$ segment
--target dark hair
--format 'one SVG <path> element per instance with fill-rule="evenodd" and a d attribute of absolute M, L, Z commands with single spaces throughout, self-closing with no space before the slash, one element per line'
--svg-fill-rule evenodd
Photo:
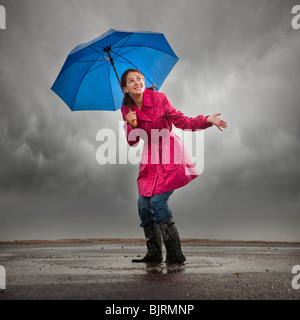
<path fill-rule="evenodd" d="M 121 78 L 121 81 L 122 91 L 125 86 L 126 88 L 126 84 L 127 76 L 130 72 L 136 72 L 140 74 L 144 81 L 144 77 L 143 75 L 139 70 L 135 69 L 128 69 L 122 74 Z M 130 94 L 124 92 L 123 106 L 124 105 L 128 107 L 132 107 L 130 106 L 134 105 L 134 102 Z M 151 86 L 153 87 L 146 88 L 154 91 L 156 87 L 156 85 Z"/>

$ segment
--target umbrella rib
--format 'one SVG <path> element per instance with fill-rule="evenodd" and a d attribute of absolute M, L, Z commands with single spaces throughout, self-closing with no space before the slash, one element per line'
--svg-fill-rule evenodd
<path fill-rule="evenodd" d="M 144 45 L 128 45 L 125 47 L 136 47 L 140 48 L 143 47 L 148 48 L 159 51 L 166 54 L 171 56 L 176 57 L 178 58 L 176 54 L 174 52 L 174 55 L 172 54 L 157 48 L 154 48 L 150 46 Z"/>
<path fill-rule="evenodd" d="M 126 54 L 139 48 L 141 48 L 139 46 L 135 46 L 134 48 L 129 50 L 126 52 L 122 53 L 122 56 Z M 118 54 L 118 53 L 120 50 L 115 53 Z M 120 49 L 122 48 L 121 46 Z M 120 54 L 119 56 L 121 56 Z"/>
<path fill-rule="evenodd" d="M 86 72 L 88 73 L 93 71 L 101 67 L 106 64 L 108 64 L 108 63 L 106 60 L 104 63 L 92 69 L 88 68 L 90 69 Z"/>
<path fill-rule="evenodd" d="M 124 36 L 117 40 L 112 44 L 110 45 L 113 46 L 118 42 L 122 40 L 126 37 L 128 37 L 128 39 L 124 42 L 123 47 L 124 45 L 130 38 L 133 34 L 133 32 L 129 33 L 128 33 Z"/>
<path fill-rule="evenodd" d="M 74 99 L 72 105 L 72 109 L 70 110 L 74 111 L 74 105 L 77 98 L 78 93 L 80 86 L 79 84 L 78 87 L 76 91 L 76 93 L 74 97 Z M 80 82 L 80 84 L 81 84 L 87 73 L 87 71 L 86 71 L 83 76 Z"/>
<path fill-rule="evenodd" d="M 63 70 L 64 71 L 60 74 L 59 75 L 63 74 L 67 70 L 75 63 L 84 62 L 91 62 L 95 60 L 89 60 L 83 61 L 76 60 L 78 61 L 75 61 Z M 87 57 L 94 54 L 95 53 L 90 53 L 92 54 L 89 54 L 85 57 Z M 97 53 L 101 54 L 100 52 L 94 49 Z M 96 60 L 96 61 L 100 61 L 98 60 Z M 92 47 L 91 49 L 93 49 Z"/>
<path fill-rule="evenodd" d="M 88 46 L 90 47 L 90 48 L 96 52 L 99 53 L 100 56 L 103 56 L 103 52 L 101 52 L 92 47 L 92 46 L 96 46 L 102 49 L 104 48 L 94 44 L 92 44 Z M 91 70 L 91 66 L 87 72 L 88 73 L 93 71 L 101 67 L 107 63 L 107 61 L 103 61 L 104 63 L 98 66 Z M 101 60 L 95 60 L 93 64 L 92 65 L 96 62 Z M 78 62 L 82 62 L 80 61 L 75 61 Z M 92 59 L 91 63 L 93 61 Z"/>
<path fill-rule="evenodd" d="M 100 52 L 95 49 L 90 46 L 95 46 L 99 48 L 104 49 L 104 47 L 102 47 L 96 44 L 90 44 L 89 47 L 90 47 L 96 51 L 98 52 Z"/>
<path fill-rule="evenodd" d="M 128 36 L 128 37 L 124 43 L 122 44 L 124 45 L 120 46 L 118 51 L 115 53 L 119 54 L 117 53 L 125 46 L 126 42 L 130 39 L 133 34 L 132 32 L 130 35 L 129 33 L 129 37 L 128 35 L 125 36 Z M 126 37 L 122 37 L 122 38 L 116 41 L 113 45 L 117 44 L 116 43 L 125 38 Z M 114 48 L 118 48 L 119 47 L 116 47 L 114 46 Z"/>
<path fill-rule="evenodd" d="M 83 82 L 84 79 L 87 74 L 88 73 L 90 72 L 90 68 L 94 65 L 96 61 L 97 61 L 99 60 L 95 60 L 88 68 L 85 72 L 80 82 L 80 84 L 77 89 L 76 92 L 72 106 L 72 110 L 74 109 L 74 105 L 77 98 L 78 92 L 82 82 Z M 78 62 L 77 60 L 76 62 Z"/>
<path fill-rule="evenodd" d="M 128 39 L 124 42 L 123 46 L 118 47 L 121 48 L 124 46 L 124 45 L 129 39 L 133 34 L 134 33 L 131 33 L 127 34 L 123 37 L 117 40 L 117 41 L 110 45 L 110 47 L 115 45 L 116 43 L 120 41 L 126 37 L 128 37 Z M 95 46 L 101 49 L 103 49 L 106 47 L 102 47 L 97 44 L 92 44 L 88 46 L 92 48 L 91 49 L 95 50 L 95 51 L 100 53 L 100 52 L 90 46 Z M 109 43 L 107 38 L 107 46 L 109 46 Z"/>
<path fill-rule="evenodd" d="M 114 53 L 119 56 L 125 60 L 130 64 L 135 67 L 135 69 L 139 70 L 139 68 L 134 64 L 127 59 L 123 57 L 112 51 Z M 146 75 L 143 76 L 146 77 L 147 80 L 153 85 L 154 85 Z M 140 71 L 141 73 L 141 70 Z"/>
<path fill-rule="evenodd" d="M 91 62 L 102 61 L 100 60 L 82 60 L 74 62 L 76 63 L 79 62 L 77 63 L 82 62 Z M 105 61 L 103 60 L 103 62 L 107 62 Z"/>
<path fill-rule="evenodd" d="M 97 50 L 90 45 L 89 46 L 90 48 L 96 52 L 102 55 L 103 55 L 103 51 L 101 51 Z M 98 45 L 99 48 L 103 49 L 105 48 L 103 48 L 99 46 Z M 94 46 L 98 46 L 93 44 L 92 44 Z"/>
<path fill-rule="evenodd" d="M 74 62 L 64 69 L 63 73 L 67 71 L 65 70 L 67 70 L 75 63 L 86 62 L 90 62 L 94 61 L 95 62 L 100 60 L 80 60 L 82 61 L 76 60 L 78 61 L 74 61 Z M 89 47 L 95 51 L 96 52 L 100 54 L 98 55 L 102 55 L 101 52 L 100 52 L 89 46 Z M 95 53 L 90 53 L 92 54 L 89 54 L 85 57 L 87 57 L 94 54 Z"/>

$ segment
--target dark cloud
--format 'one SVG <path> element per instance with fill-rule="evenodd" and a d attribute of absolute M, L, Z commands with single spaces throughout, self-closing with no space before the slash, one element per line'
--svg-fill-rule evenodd
<path fill-rule="evenodd" d="M 112 128 L 118 135 L 120 112 L 72 112 L 50 89 L 69 52 L 77 45 L 88 41 L 111 28 L 130 30 L 147 30 L 163 32 L 180 59 L 162 88 L 176 108 L 191 116 L 221 112 L 230 127 L 223 134 L 214 128 L 205 131 L 205 167 L 202 175 L 182 190 L 177 190 L 170 202 L 176 216 L 181 223 L 184 236 L 204 237 L 195 231 L 204 220 L 206 227 L 200 230 L 208 237 L 237 237 L 252 238 L 251 229 L 245 229 L 245 234 L 230 229 L 231 216 L 235 216 L 238 226 L 243 230 L 242 218 L 253 222 L 253 226 L 273 215 L 278 216 L 277 222 L 268 229 L 265 222 L 266 233 L 256 235 L 263 239 L 300 239 L 294 232 L 289 233 L 289 227 L 299 222 L 299 156 L 299 91 L 297 85 L 299 81 L 300 57 L 299 34 L 291 28 L 291 9 L 296 1 L 233 1 L 155 1 L 128 0 L 124 1 L 41 1 L 26 0 L 20 1 L 3 1 L 7 15 L 7 29 L 0 32 L 1 53 L 0 58 L 0 153 L 0 229 L 2 239 L 41 237 L 40 238 L 108 236 L 122 236 L 141 235 L 138 226 L 136 202 L 137 198 L 136 176 L 138 168 L 133 165 L 100 165 L 95 158 L 100 142 L 95 140 L 99 129 Z M 227 228 L 221 232 L 220 214 Z M 283 229 L 279 229 L 285 216 L 288 221 Z M 52 232 L 47 231 L 47 224 L 52 226 Z M 116 228 L 117 223 L 126 227 Z"/>

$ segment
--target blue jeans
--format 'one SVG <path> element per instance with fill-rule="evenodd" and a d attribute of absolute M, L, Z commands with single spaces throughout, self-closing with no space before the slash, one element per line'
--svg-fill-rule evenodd
<path fill-rule="evenodd" d="M 138 211 L 141 222 L 140 226 L 143 227 L 149 223 L 153 221 L 159 223 L 164 221 L 169 218 L 172 218 L 172 213 L 168 206 L 168 200 L 171 195 L 174 191 L 164 193 L 155 195 L 151 197 L 145 197 L 140 195 L 138 201 Z"/>

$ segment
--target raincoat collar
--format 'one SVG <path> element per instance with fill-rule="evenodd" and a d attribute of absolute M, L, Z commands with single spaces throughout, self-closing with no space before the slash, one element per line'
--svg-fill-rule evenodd
<path fill-rule="evenodd" d="M 142 120 L 151 122 L 151 118 L 150 120 L 139 108 L 137 108 L 134 104 L 133 109 L 137 114 L 138 118 L 138 120 Z"/>
<path fill-rule="evenodd" d="M 150 90 L 146 88 L 144 91 L 143 96 L 143 106 L 152 107 L 153 107 L 153 91 Z"/>
<path fill-rule="evenodd" d="M 137 106 L 133 105 L 132 106 L 131 108 L 137 113 L 139 119 L 146 121 L 152 122 L 152 120 L 142 111 L 143 107 L 152 107 L 154 106 L 153 99 L 153 91 L 146 88 L 143 94 L 143 103 L 141 111 Z"/>
<path fill-rule="evenodd" d="M 143 103 L 142 110 L 143 108 L 144 107 L 153 107 L 153 91 L 149 90 L 150 89 L 145 89 L 144 93 L 143 94 Z M 134 105 L 133 106 L 133 110 L 136 111 L 137 115 L 138 115 L 138 119 L 140 119 L 146 121 L 152 122 L 150 118 L 141 110 Z"/>

